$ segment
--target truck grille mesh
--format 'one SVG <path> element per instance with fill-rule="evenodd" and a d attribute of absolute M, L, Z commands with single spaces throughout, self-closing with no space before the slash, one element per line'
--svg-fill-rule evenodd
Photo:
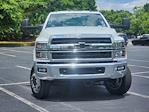
<path fill-rule="evenodd" d="M 111 43 L 111 38 L 54 38 L 53 40 L 52 38 L 51 44 L 75 44 L 80 42 L 91 43 Z"/>
<path fill-rule="evenodd" d="M 72 52 L 68 53 L 52 53 L 52 58 L 55 59 L 76 59 L 83 58 L 81 59 L 86 58 L 111 58 L 111 52 L 79 52 L 75 53 Z"/>

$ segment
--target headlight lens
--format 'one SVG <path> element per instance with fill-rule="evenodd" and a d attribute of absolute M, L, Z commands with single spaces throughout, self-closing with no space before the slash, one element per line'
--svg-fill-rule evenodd
<path fill-rule="evenodd" d="M 125 42 L 117 41 L 119 42 L 115 42 L 114 45 L 115 49 L 120 49 L 125 47 Z"/>
<path fill-rule="evenodd" d="M 115 48 L 114 54 L 114 58 L 121 58 L 126 57 L 125 43 L 120 41 L 121 42 L 115 42 L 114 45 L 114 50 Z"/>
<path fill-rule="evenodd" d="M 47 50 L 48 48 L 47 43 L 36 43 L 36 49 L 43 50 Z"/>
<path fill-rule="evenodd" d="M 36 58 L 41 59 L 48 59 L 48 52 L 46 51 L 36 51 Z"/>
<path fill-rule="evenodd" d="M 41 59 L 45 60 L 48 59 L 48 44 L 46 43 L 36 43 L 36 57 L 37 59 Z"/>
<path fill-rule="evenodd" d="M 123 50 L 116 50 L 114 53 L 114 58 L 118 58 L 125 57 L 126 56 L 126 52 L 124 48 Z"/>

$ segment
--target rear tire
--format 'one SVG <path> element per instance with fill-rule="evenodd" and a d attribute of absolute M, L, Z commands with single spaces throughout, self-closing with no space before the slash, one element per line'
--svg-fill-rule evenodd
<path fill-rule="evenodd" d="M 35 73 L 34 68 L 32 68 L 30 76 L 30 82 L 31 88 L 33 95 L 34 96 L 39 99 L 43 99 L 47 97 L 49 92 L 49 82 L 47 81 L 41 80 L 37 77 Z"/>
<path fill-rule="evenodd" d="M 105 86 L 106 88 L 109 92 L 110 93 L 114 95 L 122 95 L 126 93 L 129 89 L 131 85 L 132 80 L 131 73 L 128 67 L 127 67 L 125 72 L 125 76 L 121 78 L 116 79 L 112 79 L 105 81 Z"/>

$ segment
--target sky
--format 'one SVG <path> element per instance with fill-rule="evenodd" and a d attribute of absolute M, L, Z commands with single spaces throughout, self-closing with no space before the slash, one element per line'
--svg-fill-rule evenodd
<path fill-rule="evenodd" d="M 103 9 L 106 10 L 111 10 L 109 9 L 118 10 L 127 10 L 131 12 L 132 12 L 134 7 L 136 6 L 141 7 L 139 6 L 144 6 L 144 4 L 149 3 L 149 0 L 96 0 L 96 3 L 99 10 Z"/>

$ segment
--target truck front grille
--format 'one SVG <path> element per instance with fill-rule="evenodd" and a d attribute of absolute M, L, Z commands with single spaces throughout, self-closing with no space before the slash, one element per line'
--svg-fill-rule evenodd
<path fill-rule="evenodd" d="M 98 61 L 110 61 L 112 60 L 113 50 L 112 44 L 112 40 L 111 36 L 107 35 L 81 35 L 77 37 L 73 36 L 69 37 L 65 36 L 67 37 L 58 38 L 60 37 L 52 38 L 52 40 L 50 42 L 50 57 L 52 62 L 76 62 L 76 60 L 79 60 L 80 62 L 89 61 L 93 61 L 91 62 Z"/>
<path fill-rule="evenodd" d="M 99 37 L 101 38 L 56 38 L 52 39 L 51 44 L 75 44 L 80 42 L 89 43 L 100 43 L 98 44 L 103 43 L 111 43 L 111 38 L 105 38 Z"/>
<path fill-rule="evenodd" d="M 112 53 L 110 52 L 80 52 L 72 53 L 74 52 L 70 52 L 68 53 L 52 53 L 52 59 L 77 59 L 82 58 L 80 59 L 87 58 L 111 58 Z"/>

